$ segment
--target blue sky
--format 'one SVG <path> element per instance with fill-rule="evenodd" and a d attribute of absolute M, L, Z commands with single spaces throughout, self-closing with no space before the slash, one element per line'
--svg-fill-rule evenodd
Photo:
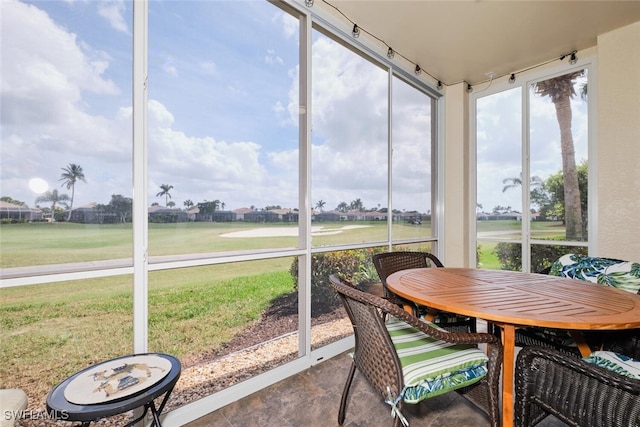
<path fill-rule="evenodd" d="M 220 199 L 233 208 L 250 203 L 260 206 L 267 203 L 289 205 L 298 200 L 268 200 L 264 189 L 256 190 L 256 200 L 233 200 L 229 191 L 243 189 L 249 184 L 278 180 L 282 169 L 275 167 L 278 153 L 297 149 L 297 127 L 288 111 L 292 86 L 297 78 L 297 32 L 292 30 L 294 21 L 266 2 L 188 2 L 155 2 L 150 2 L 149 107 L 149 179 L 150 203 L 163 201 L 154 197 L 161 183 L 173 185 L 172 197 L 179 207 L 186 198 L 198 201 Z M 36 196 L 27 187 L 28 178 L 38 176 L 60 191 L 58 180 L 62 167 L 73 162 L 82 165 L 87 181 L 76 187 L 76 206 L 91 202 L 107 203 L 114 192 L 131 197 L 131 84 L 132 16 L 131 3 L 122 1 L 40 1 L 28 2 L 3 2 L 2 87 L 2 193 L 32 205 Z M 223 182 L 235 177 L 236 183 Z"/>
<path fill-rule="evenodd" d="M 484 212 L 491 212 L 495 206 L 510 207 L 519 212 L 523 211 L 520 189 L 510 189 L 503 193 L 504 178 L 519 177 L 521 172 L 522 147 L 518 142 L 522 137 L 522 89 L 517 87 L 479 98 L 477 104 L 478 115 L 477 122 L 477 156 L 478 160 L 477 203 L 481 205 Z M 530 99 L 530 174 L 544 180 L 562 170 L 559 126 L 554 105 L 546 98 L 533 95 Z M 587 105 L 578 94 L 572 101 L 573 124 L 572 128 L 577 164 L 582 160 L 587 158 Z M 577 88 L 587 80 L 575 83 Z"/>
<path fill-rule="evenodd" d="M 295 208 L 298 202 L 298 104 L 298 22 L 266 1 L 150 1 L 149 14 L 149 201 L 164 204 L 164 198 L 154 197 L 161 184 L 173 185 L 172 200 L 181 208 L 184 201 L 222 200 L 228 209 L 253 206 L 278 205 Z M 132 7 L 130 2 L 81 0 L 19 2 L 2 0 L 1 121 L 1 194 L 33 205 L 37 195 L 27 185 L 34 176 L 47 182 L 50 189 L 68 192 L 58 181 L 62 168 L 73 162 L 82 166 L 88 182 L 77 184 L 74 207 L 93 202 L 108 203 L 112 194 L 132 195 L 131 133 Z M 360 197 L 368 208 L 385 201 L 386 170 L 385 119 L 386 74 L 316 32 L 313 43 L 314 60 L 313 137 L 313 203 L 321 199 L 327 202 L 326 210 Z M 501 191 L 503 177 L 517 176 L 521 167 L 513 162 L 514 133 L 513 108 L 491 100 L 484 128 L 491 161 L 479 168 L 487 188 Z M 540 124 L 541 152 L 539 169 L 555 174 L 559 167 L 559 146 L 553 106 L 547 102 L 531 109 Z M 415 194 L 424 194 L 428 171 L 409 167 L 396 170 L 395 208 L 430 210 L 429 200 L 417 200 Z M 419 120 L 406 122 L 407 141 L 417 141 L 429 117 L 417 100 L 401 101 L 407 117 L 415 112 Z M 486 211 L 497 204 L 519 206 L 516 195 L 491 192 L 478 196 Z M 409 142 L 406 150 L 398 150 L 396 161 L 409 165 L 426 155 Z M 584 138 L 579 126 L 574 129 L 574 139 Z M 576 121 L 583 120 L 585 113 L 575 110 Z M 578 99 L 575 104 L 584 110 L 584 103 Z"/>

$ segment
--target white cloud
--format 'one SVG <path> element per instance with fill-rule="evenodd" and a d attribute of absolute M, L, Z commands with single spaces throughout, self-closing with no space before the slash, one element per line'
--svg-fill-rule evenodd
<path fill-rule="evenodd" d="M 108 65 L 108 55 L 104 52 L 96 51 L 79 42 L 76 34 L 70 33 L 52 21 L 48 15 L 34 6 L 16 2 L 3 2 L 1 20 L 4 34 L 11 34 L 12 42 L 2 44 L 2 94 L 26 100 L 38 98 L 43 94 L 53 93 L 67 103 L 78 101 L 80 97 L 80 89 L 100 94 L 115 94 L 119 91 L 114 83 L 102 76 Z"/>
<path fill-rule="evenodd" d="M 180 200 L 189 198 L 195 201 L 212 200 L 217 199 L 225 202 L 229 208 L 239 207 L 247 200 L 246 193 L 254 186 L 256 194 L 263 192 L 261 185 L 270 178 L 268 172 L 260 162 L 261 146 L 252 142 L 234 142 L 218 141 L 211 137 L 193 137 L 174 129 L 174 116 L 160 103 L 151 99 L 149 106 L 149 182 L 150 193 L 161 184 L 166 183 L 174 186 L 174 195 L 181 193 Z"/>
<path fill-rule="evenodd" d="M 112 28 L 124 33 L 129 34 L 129 30 L 123 15 L 125 11 L 125 6 L 123 0 L 112 0 L 105 2 L 99 3 L 98 8 L 98 13 L 108 21 Z"/>
<path fill-rule="evenodd" d="M 314 82 L 312 104 L 313 130 L 313 200 L 325 199 L 330 210 L 343 201 L 348 203 L 357 198 L 361 199 L 367 208 L 387 205 L 388 151 L 388 73 L 326 37 L 318 37 L 313 44 L 312 74 Z M 401 209 L 415 209 L 424 212 L 430 209 L 430 174 L 428 169 L 430 152 L 430 98 L 397 81 L 394 91 L 397 109 L 393 111 L 397 118 L 393 135 L 396 146 L 394 150 L 394 207 Z M 291 117 L 297 110 L 297 90 L 293 86 L 290 91 L 290 107 Z"/>
<path fill-rule="evenodd" d="M 281 11 L 277 11 L 273 16 L 272 20 L 281 24 L 282 31 L 286 39 L 297 36 L 299 28 L 299 21 L 295 18 L 287 13 Z"/>
<path fill-rule="evenodd" d="M 163 64 L 162 67 L 163 71 L 167 74 L 174 77 L 177 77 L 179 73 L 178 72 L 177 68 L 174 64 L 174 63 L 173 59 L 169 58 L 167 58 Z"/>
<path fill-rule="evenodd" d="M 43 177 L 53 189 L 59 187 L 60 168 L 72 162 L 81 164 L 87 175 L 87 180 L 95 184 L 91 191 L 109 195 L 115 188 L 108 183 L 131 174 L 126 170 L 112 173 L 105 168 L 105 164 L 115 165 L 128 162 L 130 171 L 131 121 L 105 117 L 90 112 L 84 95 L 111 96 L 119 94 L 118 86 L 103 76 L 108 66 L 108 54 L 93 49 L 81 41 L 76 34 L 71 33 L 52 21 L 46 13 L 34 6 L 16 2 L 3 2 L 1 15 L 2 34 L 11 34 L 12 43 L 2 43 L 1 88 L 0 93 L 2 105 L 2 182 L 3 192 L 11 191 L 17 199 L 33 204 L 34 196 L 28 187 L 28 180 L 35 176 Z M 103 201 L 92 197 L 84 183 L 75 190 L 77 200 L 87 197 L 87 201 Z M 127 186 L 120 184 L 120 191 L 131 188 L 130 179 Z"/>
<path fill-rule="evenodd" d="M 280 56 L 276 55 L 275 50 L 272 49 L 268 49 L 267 53 L 264 58 L 265 63 L 270 65 L 273 64 L 280 64 L 280 65 L 284 63 L 283 59 Z"/>

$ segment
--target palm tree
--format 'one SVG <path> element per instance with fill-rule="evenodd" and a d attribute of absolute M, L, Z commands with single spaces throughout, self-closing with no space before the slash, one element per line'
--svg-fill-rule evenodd
<path fill-rule="evenodd" d="M 519 177 L 515 177 L 507 178 L 503 179 L 503 184 L 505 184 L 502 191 L 503 193 L 512 188 L 517 188 L 522 186 L 522 173 L 520 173 Z M 532 189 L 536 187 L 542 187 L 544 183 L 540 177 L 536 176 L 530 176 L 530 186 Z"/>
<path fill-rule="evenodd" d="M 359 198 L 351 202 L 350 208 L 353 210 L 360 211 L 364 211 L 364 206 L 362 200 Z"/>
<path fill-rule="evenodd" d="M 44 194 L 36 198 L 35 203 L 48 202 L 52 202 L 51 209 L 52 221 L 55 221 L 55 216 L 54 216 L 56 204 L 65 201 L 70 200 L 69 196 L 65 194 L 59 194 L 57 189 L 53 189 L 55 190 L 45 192 Z"/>
<path fill-rule="evenodd" d="M 165 198 L 165 207 L 166 207 L 168 203 L 168 199 L 171 198 L 170 191 L 170 190 L 174 188 L 172 185 L 164 184 L 163 184 L 159 187 L 163 190 L 156 194 L 156 197 L 160 197 L 164 196 Z"/>
<path fill-rule="evenodd" d="M 75 185 L 77 181 L 81 181 L 86 182 L 82 167 L 77 164 L 71 163 L 61 170 L 63 171 L 59 180 L 63 182 L 61 186 L 66 186 L 67 189 L 71 189 L 71 194 L 69 210 L 67 220 L 68 221 L 70 220 L 73 207 L 74 198 L 75 192 Z"/>
<path fill-rule="evenodd" d="M 541 96 L 548 96 L 556 108 L 556 116 L 560 130 L 560 138 L 562 161 L 562 168 L 564 183 L 564 193 L 566 236 L 567 240 L 583 240 L 583 226 L 578 179 L 575 157 L 575 151 L 571 128 L 572 114 L 570 99 L 576 95 L 574 86 L 575 80 L 583 75 L 583 71 L 577 71 L 537 83 L 534 91 Z"/>
<path fill-rule="evenodd" d="M 315 207 L 321 211 L 322 212 L 326 203 L 325 201 L 321 200 L 320 200 L 316 203 Z"/>

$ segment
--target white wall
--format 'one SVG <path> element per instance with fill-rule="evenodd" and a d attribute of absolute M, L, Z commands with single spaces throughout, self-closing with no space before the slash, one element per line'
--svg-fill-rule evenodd
<path fill-rule="evenodd" d="M 469 96 L 466 90 L 467 84 L 463 82 L 446 88 L 445 107 L 445 125 L 444 170 L 442 175 L 444 179 L 444 255 L 443 262 L 450 267 L 469 267 L 469 249 L 470 245 L 469 230 L 469 175 L 470 171 L 469 158 Z"/>
<path fill-rule="evenodd" d="M 598 145 L 597 152 L 598 160 L 597 183 L 598 192 L 597 213 L 597 255 L 637 261 L 640 261 L 640 21 L 633 24 L 599 36 L 597 41 L 598 61 Z"/>

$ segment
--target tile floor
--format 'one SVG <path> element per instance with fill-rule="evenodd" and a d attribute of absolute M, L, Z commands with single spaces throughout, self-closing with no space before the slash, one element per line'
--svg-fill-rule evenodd
<path fill-rule="evenodd" d="M 317 365 L 307 370 L 233 403 L 186 425 L 188 427 L 264 427 L 268 426 L 281 427 L 315 427 L 338 426 L 337 417 L 342 390 L 351 361 L 346 353 Z M 440 396 L 426 400 L 417 405 L 404 405 L 403 412 L 412 426 L 431 427 L 478 427 L 489 426 L 489 422 L 482 413 L 455 392 Z M 384 404 L 360 375 L 356 373 L 352 387 L 344 427 L 374 426 L 393 426 L 388 405 Z M 544 427 L 558 427 L 566 425 L 548 416 L 539 426 Z"/>

